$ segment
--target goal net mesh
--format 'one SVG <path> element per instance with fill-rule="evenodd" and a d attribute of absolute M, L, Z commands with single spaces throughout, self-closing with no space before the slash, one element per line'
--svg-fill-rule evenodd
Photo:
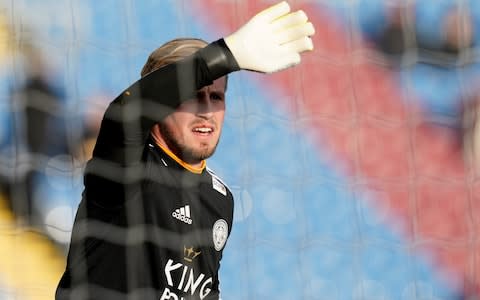
<path fill-rule="evenodd" d="M 223 299 L 430 299 L 476 299 L 480 294 L 480 203 L 478 173 L 465 157 L 468 134 L 464 107 L 478 103 L 478 46 L 480 35 L 480 5 L 473 0 L 412 1 L 366 0 L 291 0 L 293 9 L 304 9 L 316 28 L 314 51 L 303 56 L 300 66 L 271 75 L 236 72 L 229 77 L 225 123 L 218 149 L 207 165 L 225 181 L 235 196 L 234 226 L 223 254 L 220 271 L 220 287 Z M 0 0 L 0 299 L 52 299 L 64 267 L 74 219 L 83 189 L 83 170 L 96 139 L 99 123 L 108 103 L 139 77 L 140 70 L 152 50 L 175 37 L 198 37 L 211 42 L 227 34 L 274 1 L 260 0 L 104 0 L 100 1 Z"/>

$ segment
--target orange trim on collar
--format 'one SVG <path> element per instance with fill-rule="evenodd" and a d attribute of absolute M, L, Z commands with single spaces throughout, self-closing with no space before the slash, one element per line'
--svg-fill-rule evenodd
<path fill-rule="evenodd" d="M 169 156 L 183 167 L 189 171 L 196 174 L 201 174 L 205 168 L 206 166 L 206 161 L 202 159 L 200 167 L 195 167 L 187 163 L 182 160 L 167 148 L 161 145 L 155 136 L 156 135 L 152 135 L 157 145 Z"/>

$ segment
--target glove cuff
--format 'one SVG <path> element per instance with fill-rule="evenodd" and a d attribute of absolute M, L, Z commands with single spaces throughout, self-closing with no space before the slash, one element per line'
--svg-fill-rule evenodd
<path fill-rule="evenodd" d="M 198 54 L 203 58 L 205 62 L 210 73 L 210 78 L 219 78 L 232 72 L 240 70 L 239 66 L 233 55 L 223 39 L 219 39 L 208 46 L 199 50 Z"/>

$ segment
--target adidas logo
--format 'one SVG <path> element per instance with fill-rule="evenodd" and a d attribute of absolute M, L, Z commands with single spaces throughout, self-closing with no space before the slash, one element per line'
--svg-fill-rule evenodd
<path fill-rule="evenodd" d="M 172 211 L 172 216 L 177 219 L 187 224 L 192 224 L 192 221 L 190 213 L 190 206 L 188 205 L 184 205 L 186 206 L 176 209 L 173 213 Z"/>

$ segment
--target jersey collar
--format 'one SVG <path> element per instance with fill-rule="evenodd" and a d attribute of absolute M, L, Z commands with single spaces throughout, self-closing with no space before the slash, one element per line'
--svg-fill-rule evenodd
<path fill-rule="evenodd" d="M 206 160 L 202 160 L 200 165 L 199 167 L 195 167 L 187 163 L 181 159 L 168 149 L 159 143 L 154 135 L 152 135 L 152 137 L 156 145 L 162 149 L 162 151 L 166 153 L 169 157 L 175 161 L 184 168 L 189 171 L 195 174 L 201 174 L 206 167 Z"/>

